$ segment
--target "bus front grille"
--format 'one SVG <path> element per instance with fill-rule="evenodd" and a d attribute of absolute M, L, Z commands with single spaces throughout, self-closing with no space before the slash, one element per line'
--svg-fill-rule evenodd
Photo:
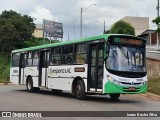
<path fill-rule="evenodd" d="M 140 85 L 142 83 L 133 83 L 125 82 L 121 82 L 121 84 L 128 85 Z"/>

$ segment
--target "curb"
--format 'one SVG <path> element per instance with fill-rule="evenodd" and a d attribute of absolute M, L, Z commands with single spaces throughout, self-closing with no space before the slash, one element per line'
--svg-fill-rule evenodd
<path fill-rule="evenodd" d="M 141 95 L 145 97 L 154 99 L 159 100 L 160 100 L 160 95 L 155 94 L 151 93 L 147 92 L 149 93 L 141 94 Z"/>
<path fill-rule="evenodd" d="M 11 83 L 0 83 L 0 85 L 15 85 L 17 84 Z"/>

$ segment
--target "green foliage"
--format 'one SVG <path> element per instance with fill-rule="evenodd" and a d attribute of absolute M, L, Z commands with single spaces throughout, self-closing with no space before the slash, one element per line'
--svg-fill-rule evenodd
<path fill-rule="evenodd" d="M 160 17 L 158 17 L 153 20 L 151 21 L 157 25 L 159 25 L 160 21 Z M 160 28 L 158 27 L 156 31 L 159 33 L 160 32 Z"/>
<path fill-rule="evenodd" d="M 9 55 L 7 55 L 3 53 L 3 55 L 1 52 L 0 57 L 0 83 L 3 82 L 4 83 L 9 82 L 9 78 L 10 64 L 10 60 L 8 58 Z"/>
<path fill-rule="evenodd" d="M 4 10 L 0 16 L 0 82 L 8 82 L 9 80 L 10 62 L 10 51 L 14 49 L 18 49 L 23 48 L 35 46 L 42 45 L 44 44 L 44 39 L 42 38 L 36 38 L 32 36 L 32 32 L 33 33 L 35 28 L 35 24 L 33 22 L 33 18 L 27 15 L 21 15 L 21 14 L 11 10 L 9 11 Z M 45 44 L 49 44 L 51 42 L 47 39 L 45 39 Z M 57 41 L 52 41 L 52 43 L 55 42 L 59 42 Z"/>
<path fill-rule="evenodd" d="M 133 27 L 128 23 L 124 21 L 120 21 L 116 22 L 112 27 L 111 26 L 110 33 L 115 34 L 126 34 L 135 35 L 135 28 Z"/>
<path fill-rule="evenodd" d="M 50 44 L 50 40 L 47 38 L 43 39 L 45 38 L 37 38 L 33 37 L 33 38 L 25 41 L 24 44 L 25 42 L 25 47 L 31 47 L 35 46 L 44 45 L 44 42 L 46 44 Z M 58 40 L 51 40 L 51 44 L 52 43 L 60 42 Z"/>
<path fill-rule="evenodd" d="M 160 21 L 160 17 L 158 17 L 153 20 L 151 21 L 157 25 L 159 25 Z"/>
<path fill-rule="evenodd" d="M 12 50 L 12 49 L 23 48 L 25 46 L 24 43 L 26 40 L 31 39 L 33 38 L 32 33 L 33 33 L 35 28 L 35 24 L 33 22 L 33 18 L 27 15 L 22 15 L 14 11 L 10 10 L 11 11 L 3 11 L 1 15 L 0 16 L 0 51 L 8 51 L 8 52 Z"/>

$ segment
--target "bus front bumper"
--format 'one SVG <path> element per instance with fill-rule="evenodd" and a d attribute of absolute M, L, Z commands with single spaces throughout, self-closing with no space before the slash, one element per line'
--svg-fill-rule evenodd
<path fill-rule="evenodd" d="M 146 84 L 139 86 L 122 86 L 114 84 L 109 81 L 105 84 L 104 88 L 105 86 L 104 90 L 104 94 L 116 93 L 123 94 L 133 94 L 146 93 L 147 91 L 147 84 Z"/>

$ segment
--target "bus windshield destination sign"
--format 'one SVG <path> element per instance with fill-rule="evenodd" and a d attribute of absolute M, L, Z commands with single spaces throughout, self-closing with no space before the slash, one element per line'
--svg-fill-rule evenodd
<path fill-rule="evenodd" d="M 131 44 L 138 45 L 142 45 L 143 43 L 143 41 L 135 39 L 129 38 L 124 38 L 118 37 L 114 37 L 114 42 L 119 43 Z"/>

